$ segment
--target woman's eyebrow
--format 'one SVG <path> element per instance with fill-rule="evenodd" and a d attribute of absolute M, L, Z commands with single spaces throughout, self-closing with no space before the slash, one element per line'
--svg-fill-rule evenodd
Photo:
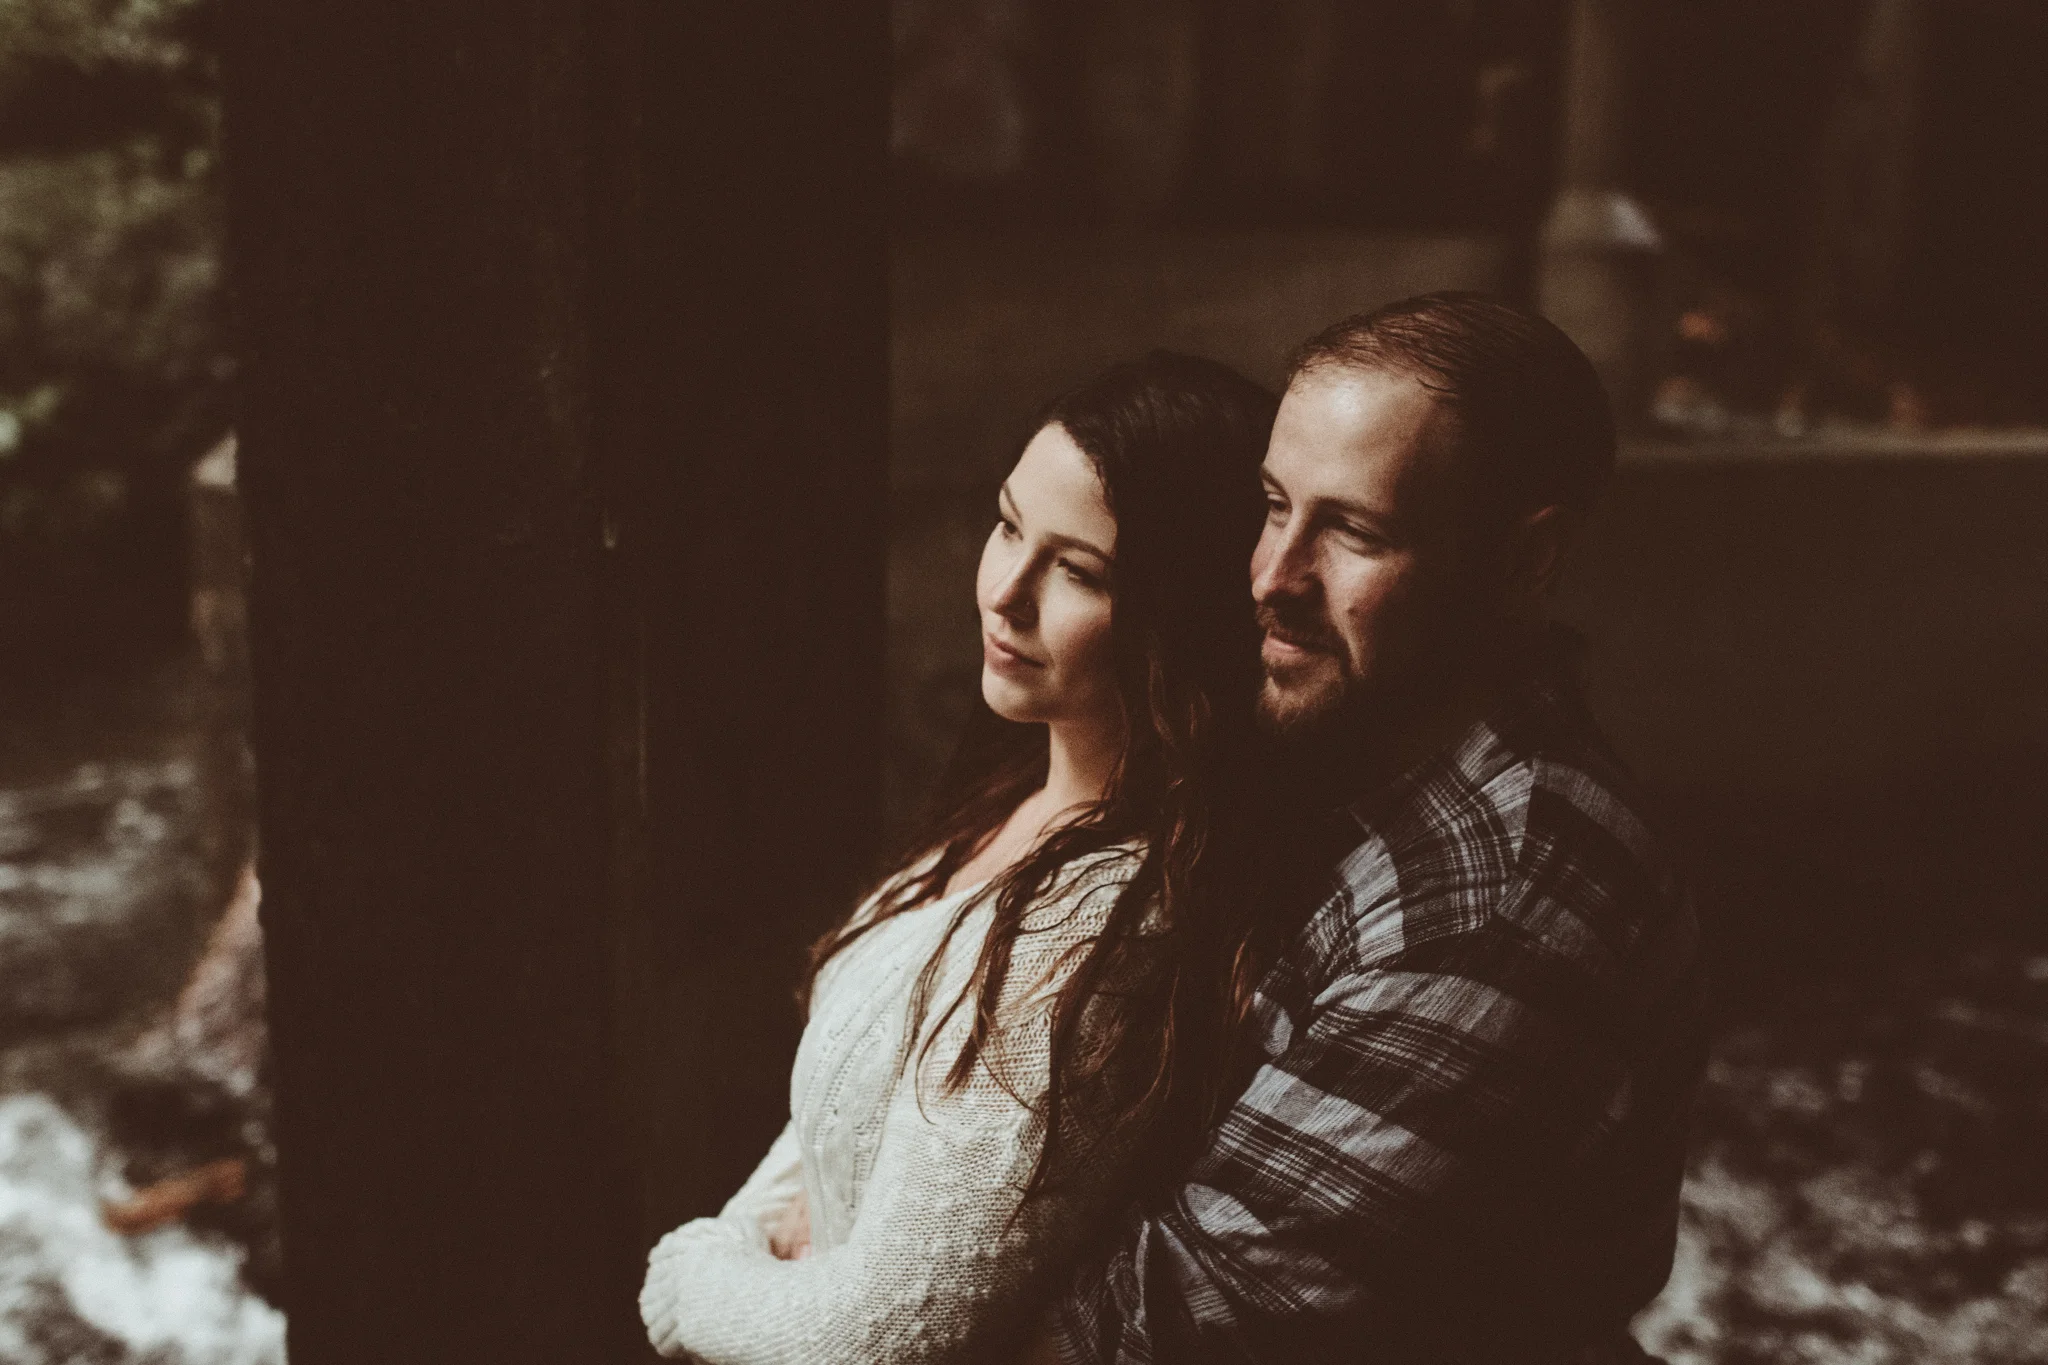
<path fill-rule="evenodd" d="M 1059 534 L 1048 534 L 1045 539 L 1048 543 L 1079 550 L 1095 556 L 1107 563 L 1114 563 L 1113 556 L 1108 552 L 1081 538 Z"/>
<path fill-rule="evenodd" d="M 1114 564 L 1113 555 L 1085 539 L 1061 534 L 1048 534 L 1044 538 L 1047 543 L 1066 548 L 1077 549 L 1101 559 L 1105 564 Z M 1008 512 L 1013 518 L 1021 520 L 1021 514 L 1006 481 L 999 489 L 999 504 L 1005 505 Z"/>

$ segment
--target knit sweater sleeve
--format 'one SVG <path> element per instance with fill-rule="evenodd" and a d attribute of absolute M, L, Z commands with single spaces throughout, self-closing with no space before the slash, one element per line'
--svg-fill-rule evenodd
<path fill-rule="evenodd" d="M 1073 959 L 1069 951 L 1096 934 L 1129 868 L 1086 869 L 1027 919 L 999 1007 L 1001 1044 L 960 1089 L 945 1088 L 942 1077 L 959 1051 L 970 1010 L 946 1018 L 923 1062 L 906 1067 L 890 1100 L 872 1172 L 846 1242 L 797 1261 L 779 1261 L 731 1220 L 702 1218 L 670 1233 L 653 1250 L 640 1302 L 651 1340 L 661 1353 L 722 1365 L 945 1365 L 986 1357 L 989 1342 L 1013 1339 L 1046 1291 L 1046 1275 L 1070 1259 L 1117 1163 L 1099 1159 L 1078 1162 L 1053 1193 L 1019 1209 L 1019 1195 L 1043 1141 L 1038 1108 L 1049 1072 L 1050 1003 Z"/>
<path fill-rule="evenodd" d="M 793 1122 L 786 1124 L 755 1171 L 722 1208 L 717 1218 L 741 1232 L 749 1245 L 769 1251 L 771 1234 L 777 1222 L 803 1193 L 800 1147 Z"/>

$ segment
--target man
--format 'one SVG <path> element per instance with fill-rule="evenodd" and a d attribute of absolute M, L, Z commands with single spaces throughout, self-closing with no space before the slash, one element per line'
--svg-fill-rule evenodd
<path fill-rule="evenodd" d="M 1263 983 L 1256 1014 L 1260 1066 L 1182 1179 L 1121 1220 L 1058 1302 L 1036 1356 L 1081 1365 L 1158 1361 L 1587 1362 L 1639 1358 L 1625 1325 L 1668 1276 L 1689 1104 L 1700 1063 L 1693 914 L 1584 708 L 1542 607 L 1571 539 L 1614 462 L 1614 433 L 1604 396 L 1588 362 L 1552 325 L 1479 295 L 1437 293 L 1348 320 L 1311 339 L 1295 356 L 1264 468 L 1270 513 L 1251 571 L 1264 633 L 1262 717 L 1338 813 L 1332 883 Z"/>

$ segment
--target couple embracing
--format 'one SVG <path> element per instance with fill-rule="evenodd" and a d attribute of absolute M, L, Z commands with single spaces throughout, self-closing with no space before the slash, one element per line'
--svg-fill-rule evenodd
<path fill-rule="evenodd" d="M 1542 611 L 1572 536 L 1614 463 L 1613 423 L 1592 367 L 1554 326 L 1478 294 L 1417 297 L 1335 325 L 1298 349 L 1281 400 L 1214 362 L 1161 353 L 1112 369 L 1047 406 L 1002 488 L 975 586 L 985 649 L 979 707 L 928 825 L 876 891 L 815 949 L 788 1127 L 721 1213 L 675 1229 L 652 1250 L 640 1308 L 660 1352 L 722 1365 L 918 1362 L 1387 1362 L 1391 1365 L 1583 1365 L 1640 1358 L 1625 1325 L 1666 1279 L 1699 1040 L 1693 912 L 1574 685 L 1568 642 Z"/>

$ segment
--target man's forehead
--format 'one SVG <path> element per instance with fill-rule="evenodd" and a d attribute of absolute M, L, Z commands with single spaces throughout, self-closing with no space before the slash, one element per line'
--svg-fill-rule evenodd
<path fill-rule="evenodd" d="M 1418 378 L 1397 370 L 1325 365 L 1297 375 L 1282 398 L 1268 453 L 1267 470 L 1277 478 L 1292 474 L 1383 498 L 1412 496 L 1444 463 L 1447 454 L 1444 427 L 1451 415 Z"/>

